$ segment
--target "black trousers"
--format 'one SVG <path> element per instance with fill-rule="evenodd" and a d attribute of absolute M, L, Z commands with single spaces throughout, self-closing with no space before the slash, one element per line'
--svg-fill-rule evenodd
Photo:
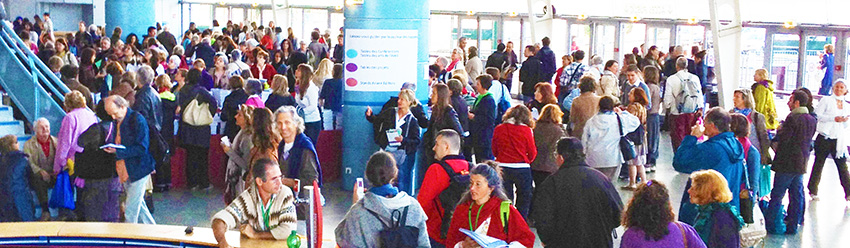
<path fill-rule="evenodd" d="M 208 168 L 209 164 L 208 161 L 209 147 L 205 147 L 190 145 L 184 145 L 187 152 L 185 167 L 185 171 L 187 179 L 187 188 L 197 187 L 205 188 L 209 186 L 209 181 Z"/>
<path fill-rule="evenodd" d="M 167 154 L 163 162 L 157 162 L 155 169 L 156 173 L 152 176 L 154 176 L 154 186 L 159 187 L 170 187 L 172 183 L 171 166 L 171 159 L 170 161 L 171 155 Z M 154 159 L 158 160 L 157 158 Z"/>
<path fill-rule="evenodd" d="M 829 139 L 820 134 L 819 134 L 814 142 L 815 158 L 807 188 L 809 189 L 810 194 L 818 194 L 818 188 L 826 158 L 831 155 L 837 168 L 841 185 L 843 188 L 845 193 L 845 197 L 850 197 L 850 173 L 848 173 L 848 168 L 846 162 L 847 158 L 836 158 L 836 147 L 837 139 Z"/>

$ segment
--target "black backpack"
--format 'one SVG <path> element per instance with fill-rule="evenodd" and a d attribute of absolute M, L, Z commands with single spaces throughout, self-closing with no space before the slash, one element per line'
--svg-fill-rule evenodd
<path fill-rule="evenodd" d="M 640 124 L 636 130 L 627 134 L 626 137 L 636 145 L 643 145 L 643 142 L 646 131 L 645 130 L 644 124 Z"/>
<path fill-rule="evenodd" d="M 393 210 L 391 216 L 389 225 L 384 222 L 381 218 L 380 215 L 371 210 L 366 209 L 369 213 L 376 217 L 383 227 L 383 228 L 379 233 L 379 237 L 378 247 L 385 248 L 391 248 L 400 247 L 404 248 L 409 247 L 418 247 L 418 240 L 420 231 L 419 228 L 411 226 L 406 226 L 406 222 L 409 206 L 403 207 L 403 212 L 398 209 Z M 396 220 L 396 214 L 398 214 L 398 218 Z"/>
<path fill-rule="evenodd" d="M 444 211 L 440 230 L 440 238 L 445 239 L 448 231 L 451 217 L 462 195 L 469 189 L 470 177 L 468 171 L 473 167 L 471 163 L 467 162 L 469 164 L 467 170 L 457 173 L 444 161 L 437 161 L 446 172 L 450 179 L 450 183 L 448 187 L 439 194 L 438 198 Z"/>
<path fill-rule="evenodd" d="M 170 151 L 169 146 L 159 130 L 157 130 L 153 124 L 152 125 L 153 120 L 146 120 L 149 134 L 149 142 L 148 146 L 149 152 L 153 158 L 156 165 L 161 165 L 167 163 L 170 159 L 169 155 Z M 135 114 L 142 115 L 139 112 L 135 112 Z M 132 118 L 133 121 L 137 120 L 136 118 Z"/>

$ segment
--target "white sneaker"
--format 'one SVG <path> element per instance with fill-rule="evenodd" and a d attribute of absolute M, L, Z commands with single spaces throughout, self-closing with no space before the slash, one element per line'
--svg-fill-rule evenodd
<path fill-rule="evenodd" d="M 818 195 L 814 194 L 810 194 L 811 200 L 815 201 L 819 200 L 819 199 Z"/>

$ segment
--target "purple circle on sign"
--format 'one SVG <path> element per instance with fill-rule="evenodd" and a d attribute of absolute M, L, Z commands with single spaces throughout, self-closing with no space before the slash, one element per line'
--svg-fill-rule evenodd
<path fill-rule="evenodd" d="M 346 70 L 350 72 L 353 72 L 357 70 L 358 68 L 356 64 L 352 63 L 348 63 L 346 66 Z"/>

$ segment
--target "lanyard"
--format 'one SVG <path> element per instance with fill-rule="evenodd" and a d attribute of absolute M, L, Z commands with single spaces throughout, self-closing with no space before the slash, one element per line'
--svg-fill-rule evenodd
<path fill-rule="evenodd" d="M 262 214 L 264 219 L 265 229 L 266 230 L 270 230 L 270 210 L 272 203 L 274 199 L 274 196 L 273 196 L 269 199 L 268 206 L 263 206 L 262 209 L 263 210 Z"/>
<path fill-rule="evenodd" d="M 473 204 L 470 204 L 468 217 L 469 219 L 470 230 L 474 231 L 475 227 L 474 228 L 471 215 L 472 211 L 472 208 Z M 484 205 L 481 205 L 478 210 L 476 217 L 475 225 L 477 226 L 479 217 Z"/>

